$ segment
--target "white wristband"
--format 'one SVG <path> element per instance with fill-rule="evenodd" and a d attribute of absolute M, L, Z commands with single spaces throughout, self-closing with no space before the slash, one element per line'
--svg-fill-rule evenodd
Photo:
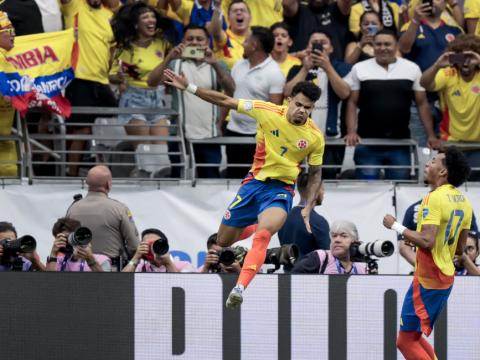
<path fill-rule="evenodd" d="M 190 93 L 195 94 L 198 88 L 195 84 L 189 83 L 186 89 L 185 90 Z"/>
<path fill-rule="evenodd" d="M 403 233 L 407 228 L 401 224 L 397 222 L 394 222 L 391 228 L 401 235 L 403 235 Z"/>

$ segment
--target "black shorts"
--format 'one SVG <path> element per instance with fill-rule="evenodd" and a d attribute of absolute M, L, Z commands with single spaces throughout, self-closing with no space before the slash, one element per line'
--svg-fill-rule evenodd
<path fill-rule="evenodd" d="M 70 102 L 72 106 L 106 107 L 118 107 L 118 102 L 113 93 L 109 85 L 102 84 L 97 82 L 79 79 L 74 79 L 68 86 L 66 89 L 66 97 Z M 89 124 L 94 122 L 97 117 L 105 117 L 105 114 L 72 114 L 69 119 L 70 122 L 87 123 Z"/>

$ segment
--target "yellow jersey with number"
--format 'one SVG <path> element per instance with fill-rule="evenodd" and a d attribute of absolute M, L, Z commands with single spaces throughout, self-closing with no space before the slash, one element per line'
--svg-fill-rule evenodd
<path fill-rule="evenodd" d="M 455 271 L 453 260 L 461 231 L 465 229 L 470 229 L 472 218 L 472 207 L 469 201 L 464 194 L 452 185 L 446 183 L 431 192 L 423 198 L 418 214 L 417 231 L 420 232 L 423 225 L 434 225 L 438 226 L 438 230 L 433 248 L 429 250 L 417 248 L 415 275 L 418 277 L 419 281 L 423 287 L 431 289 L 446 289 L 452 285 Z"/>
<path fill-rule="evenodd" d="M 237 111 L 256 119 L 257 124 L 256 145 L 256 150 L 252 167 L 250 171 L 257 180 L 264 181 L 268 179 L 280 180 L 288 184 L 294 184 L 299 174 L 302 161 L 308 157 L 308 165 L 322 165 L 325 144 L 323 133 L 317 128 L 312 119 L 308 118 L 304 125 L 294 125 L 286 119 L 287 106 L 280 106 L 267 102 L 255 100 L 239 100 Z"/>

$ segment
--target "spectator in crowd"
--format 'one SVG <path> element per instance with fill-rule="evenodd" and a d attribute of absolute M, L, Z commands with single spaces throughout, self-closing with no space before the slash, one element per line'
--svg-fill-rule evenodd
<path fill-rule="evenodd" d="M 221 28 L 225 31 L 227 27 L 226 21 L 221 11 L 222 0 L 200 0 L 192 1 L 172 0 L 168 0 L 168 4 L 172 7 L 171 8 L 182 21 L 184 25 L 192 24 L 206 28 L 210 34 L 212 31 L 212 19 L 214 11 L 218 11 L 218 19 L 221 23 Z"/>
<path fill-rule="evenodd" d="M 110 170 L 106 166 L 100 165 L 90 169 L 87 175 L 86 182 L 88 186 L 88 192 L 86 197 L 73 203 L 67 211 L 67 216 L 79 220 L 83 226 L 87 227 L 91 230 L 93 235 L 92 242 L 92 249 L 95 254 L 100 254 L 108 256 L 112 261 L 112 265 L 116 266 L 121 268 L 122 264 L 119 260 L 119 256 L 124 259 L 131 258 L 138 246 L 138 232 L 131 213 L 127 206 L 117 200 L 111 199 L 108 195 L 112 188 L 112 178 Z"/>
<path fill-rule="evenodd" d="M 117 101 L 109 85 L 110 51 L 114 39 L 110 21 L 113 15 L 113 9 L 118 8 L 119 0 L 60 0 L 66 28 L 78 27 L 78 34 L 79 56 L 75 71 L 75 78 L 66 89 L 66 96 L 72 106 L 117 107 Z M 70 146 L 70 151 L 77 151 L 69 154 L 69 161 L 68 176 L 78 176 L 79 163 L 82 159 L 82 154 L 77 152 L 84 150 L 85 140 L 73 140 Z M 90 125 L 94 122 L 96 117 L 102 115 L 84 115 L 74 114 L 69 118 L 70 122 L 85 124 L 85 126 L 73 126 L 72 134 L 87 135 L 91 133 Z"/>
<path fill-rule="evenodd" d="M 425 87 L 427 91 L 437 91 L 442 99 L 442 121 L 440 126 L 441 138 L 448 141 L 480 142 L 480 127 L 478 122 L 480 110 L 480 99 L 478 95 L 480 91 L 480 40 L 477 36 L 470 34 L 461 34 L 447 46 L 447 52 L 441 55 L 433 65 L 424 72 L 421 78 L 421 85 Z M 464 148 L 463 150 L 471 167 L 480 167 L 480 150 Z M 469 181 L 480 181 L 480 171 L 474 169 L 470 176 Z"/>
<path fill-rule="evenodd" d="M 383 24 L 378 13 L 373 11 L 367 11 L 362 14 L 360 18 L 360 31 L 358 37 L 347 45 L 345 53 L 345 62 L 352 65 L 358 62 L 370 59 L 374 57 L 374 50 L 373 45 L 374 37 L 378 31 L 383 30 Z"/>
<path fill-rule="evenodd" d="M 0 176 L 17 176 L 17 151 L 15 141 L 12 140 L 4 141 L 0 141 Z M 6 62 L 5 53 L 12 49 L 14 46 L 15 30 L 6 12 L 0 11 L 0 61 Z M 10 101 L 2 96 L 0 96 L 0 136 L 7 136 L 11 135 L 12 127 L 14 121 L 15 111 Z"/>
<path fill-rule="evenodd" d="M 330 246 L 329 224 L 325 218 L 314 210 L 311 213 L 310 220 L 311 232 L 308 232 L 305 226 L 301 212 L 305 206 L 308 195 L 307 193 L 308 173 L 303 173 L 298 177 L 297 186 L 300 196 L 300 201 L 298 205 L 292 208 L 284 224 L 278 233 L 279 240 L 281 245 L 294 244 L 298 246 L 299 252 L 299 258 L 315 250 L 319 249 L 328 250 Z M 316 206 L 320 206 L 323 202 L 325 189 L 323 182 L 319 190 L 316 201 Z"/>
<path fill-rule="evenodd" d="M 332 35 L 332 43 L 335 58 L 339 59 L 343 59 L 348 37 L 348 17 L 350 13 L 351 5 L 352 0 L 339 0 L 332 2 L 325 0 L 309 0 L 308 4 L 295 0 L 282 0 L 284 19 L 290 27 L 293 44 L 291 51 L 303 51 L 307 46 L 310 35 L 315 32 L 326 32 Z"/>
<path fill-rule="evenodd" d="M 276 61 L 280 68 L 285 78 L 286 78 L 290 69 L 295 65 L 301 65 L 302 63 L 300 59 L 296 57 L 289 54 L 289 50 L 293 43 L 293 42 L 290 36 L 289 29 L 288 25 L 284 22 L 278 22 L 269 27 L 274 37 L 274 45 L 273 49 L 271 53 L 271 57 Z"/>
<path fill-rule="evenodd" d="M 260 27 L 252 27 L 251 33 L 244 43 L 244 58 L 236 63 L 231 73 L 236 85 L 234 94 L 234 98 L 241 99 L 253 99 L 267 101 L 280 105 L 283 100 L 283 88 L 285 84 L 285 80 L 277 63 L 269 55 L 274 47 L 274 38 L 269 29 Z M 233 109 L 230 113 L 230 117 L 224 136 L 253 137 L 257 131 L 255 119 Z M 255 152 L 255 144 L 242 145 L 227 145 L 226 150 L 228 164 L 246 164 L 250 163 Z M 243 178 L 248 171 L 248 167 L 232 167 L 228 166 L 227 171 L 227 178 Z"/>
<path fill-rule="evenodd" d="M 147 80 L 152 71 L 158 67 L 162 67 L 172 47 L 171 42 L 173 38 L 169 32 L 171 21 L 161 15 L 152 7 L 142 2 L 138 2 L 131 5 L 127 5 L 121 8 L 111 21 L 117 50 L 110 73 L 110 82 L 117 84 L 126 85 L 126 90 L 120 96 L 119 106 L 123 108 L 167 108 L 166 100 L 165 87 L 150 86 Z M 138 136 L 168 136 L 168 120 L 164 114 L 149 114 L 127 114 L 118 116 L 119 123 L 124 124 L 127 135 Z M 143 149 L 138 149 L 138 145 L 147 143 L 162 144 L 165 148 L 163 152 L 167 152 L 165 141 L 155 141 L 141 140 L 132 142 L 135 150 L 141 155 Z M 146 170 L 135 168 L 130 176 L 149 176 Z M 161 155 L 149 155 L 151 157 L 155 156 L 157 162 L 162 162 Z"/>
<path fill-rule="evenodd" d="M 123 269 L 122 272 L 167 272 L 171 273 L 182 272 L 195 272 L 195 270 L 189 262 L 177 260 L 173 259 L 169 251 L 162 255 L 157 254 L 153 250 L 153 243 L 159 240 L 168 243 L 168 240 L 164 233 L 158 229 L 152 228 L 143 231 L 141 237 L 142 240 L 138 246 L 136 251 L 133 257 Z"/>
<path fill-rule="evenodd" d="M 40 33 L 44 32 L 42 21 L 42 15 L 38 6 L 35 0 L 5 0 L 0 2 L 0 11 L 6 12 L 15 29 L 17 36 L 21 36 L 26 35 Z M 58 4 L 55 0 L 52 5 L 53 5 L 52 10 L 56 7 L 58 11 Z M 60 20 L 60 13 L 58 13 L 58 17 Z"/>
<path fill-rule="evenodd" d="M 455 275 L 480 275 L 480 265 L 476 265 L 476 258 L 480 255 L 479 248 L 479 240 L 478 233 L 474 231 L 469 231 L 463 255 L 456 255 L 454 259 L 455 269 L 456 267 Z"/>
<path fill-rule="evenodd" d="M 446 0 L 447 5 L 442 13 L 441 18 L 445 24 L 452 26 L 456 26 L 462 28 L 464 27 L 464 15 L 462 7 L 460 2 L 456 0 Z M 408 8 L 407 21 L 414 18 L 415 10 L 419 4 L 423 2 L 423 0 L 412 0 L 408 2 Z"/>
<path fill-rule="evenodd" d="M 240 263 L 237 259 L 230 265 L 225 265 L 220 262 L 219 253 L 223 248 L 217 244 L 217 233 L 210 235 L 207 241 L 207 250 L 208 252 L 203 265 L 197 269 L 197 272 L 202 273 L 240 273 L 241 269 Z"/>
<path fill-rule="evenodd" d="M 393 1 L 383 0 L 363 0 L 352 6 L 349 21 L 349 29 L 354 35 L 358 36 L 360 32 L 360 17 L 365 12 L 373 11 L 379 14 L 384 29 L 388 29 L 396 33 L 399 28 L 399 5 Z"/>
<path fill-rule="evenodd" d="M 480 35 L 480 28 L 479 24 L 480 12 L 480 3 L 476 0 L 465 0 L 464 5 L 464 10 L 465 26 L 468 34 Z M 457 3 L 457 8 L 461 8 L 460 7 Z"/>
<path fill-rule="evenodd" d="M 22 261 L 21 271 L 45 271 L 46 267 L 40 260 L 38 255 L 36 251 L 29 253 L 23 253 L 18 258 Z M 0 224 L 0 241 L 8 241 L 17 240 L 17 232 L 13 224 L 3 221 Z M 14 264 L 10 260 L 14 259 L 4 259 L 5 253 L 3 245 L 0 245 L 0 271 L 12 271 L 14 268 Z"/>
<path fill-rule="evenodd" d="M 283 20 L 282 9 L 282 0 L 264 0 L 260 1 L 256 0 L 243 0 L 247 5 L 251 12 L 251 25 L 254 26 L 270 27 L 273 23 L 279 22 Z M 228 9 L 233 0 L 222 0 L 222 9 L 224 13 L 228 13 Z"/>
<path fill-rule="evenodd" d="M 80 222 L 72 218 L 64 217 L 57 220 L 52 229 L 52 233 L 55 239 L 49 257 L 47 257 L 47 262 L 46 271 L 89 272 L 107 272 L 111 271 L 110 259 L 104 255 L 92 254 L 91 243 L 85 246 L 68 246 L 68 236 L 82 226 Z"/>
<path fill-rule="evenodd" d="M 385 169 L 385 178 L 393 180 L 405 180 L 410 178 L 410 170 L 411 160 L 409 148 L 400 146 L 368 146 L 360 144 L 361 138 L 406 139 L 410 138 L 409 127 L 411 100 L 415 99 L 423 122 L 427 132 L 429 145 L 436 148 L 440 144 L 434 133 L 431 115 L 424 89 L 420 85 L 421 72 L 417 65 L 410 61 L 396 57 L 398 46 L 396 35 L 390 30 L 382 30 L 375 35 L 374 42 L 375 58 L 355 64 L 347 79 L 352 92 L 347 104 L 346 120 L 347 124 L 347 134 L 345 138 L 347 145 L 356 147 L 354 155 L 355 164 L 363 166 L 372 165 L 378 166 L 387 165 L 406 166 L 403 168 Z M 380 179 L 380 168 L 356 168 L 356 176 L 360 179 Z"/>
<path fill-rule="evenodd" d="M 417 225 L 418 213 L 421 203 L 421 199 L 409 206 L 405 212 L 402 223 L 403 227 L 404 225 L 408 230 L 416 231 Z M 415 266 L 416 256 L 415 251 L 415 247 L 407 243 L 404 239 L 403 235 L 398 235 L 398 239 L 399 249 L 400 254 L 410 265 Z M 476 214 L 472 213 L 472 221 L 470 230 L 475 233 L 479 232 L 478 231 L 475 215 Z"/>
<path fill-rule="evenodd" d="M 222 24 L 220 11 L 217 8 L 213 13 L 211 25 L 211 30 L 214 41 L 215 56 L 226 63 L 231 70 L 235 63 L 243 57 L 244 53 L 244 44 L 250 32 L 250 28 L 251 14 L 248 5 L 242 0 L 232 0 L 228 8 L 228 20 L 229 26 L 227 30 L 223 32 L 221 25 Z"/>
<path fill-rule="evenodd" d="M 432 7 L 427 3 L 420 3 L 415 10 L 413 19 L 402 27 L 402 34 L 399 40 L 399 48 L 406 58 L 416 63 L 422 72 L 429 68 L 444 51 L 449 42 L 453 41 L 455 37 L 463 32 L 460 27 L 448 25 L 441 20 L 441 15 L 445 9 L 446 4 L 445 0 L 435 0 Z M 410 126 L 411 137 L 415 140 L 423 147 L 427 146 L 427 135 L 421 122 L 418 111 L 414 103 L 412 104 Z M 440 110 L 434 105 L 438 98 L 436 93 L 427 92 L 427 97 L 433 117 L 435 131 L 438 135 L 438 130 L 441 118 Z"/>
<path fill-rule="evenodd" d="M 216 59 L 212 50 L 208 47 L 209 39 L 206 28 L 191 23 L 185 29 L 183 43 L 176 47 L 165 60 L 164 64 L 176 72 L 182 72 L 190 79 L 206 88 L 216 90 L 224 89 L 228 95 L 233 95 L 235 84 L 225 64 Z M 191 94 L 173 89 L 173 105 L 179 114 L 179 120 L 184 129 L 186 139 L 204 139 L 218 136 L 219 132 L 218 120 L 219 116 L 219 108 Z M 221 164 L 221 152 L 220 145 L 212 144 L 194 144 L 193 147 L 196 163 Z M 198 177 L 215 178 L 220 177 L 218 165 L 207 167 L 198 167 Z M 164 67 L 163 63 L 157 67 L 149 78 L 149 84 L 156 85 L 161 81 Z M 199 57 L 190 57 L 189 52 L 183 53 L 186 47 L 200 49 L 203 55 Z"/>
<path fill-rule="evenodd" d="M 341 137 L 341 121 L 339 105 L 341 101 L 349 96 L 350 90 L 348 85 L 342 78 L 350 72 L 352 66 L 335 59 L 333 46 L 329 35 L 325 33 L 314 32 L 310 37 L 308 46 L 306 50 L 307 55 L 303 59 L 303 65 L 295 65 L 290 71 L 287 77 L 287 83 L 284 89 L 284 94 L 286 97 L 290 96 L 291 90 L 300 81 L 311 81 L 321 89 L 321 95 L 319 100 L 315 103 L 315 107 L 311 115 L 316 124 L 326 137 L 332 139 Z M 340 170 L 344 158 L 345 146 L 327 146 L 324 155 L 324 165 L 329 165 L 338 166 L 338 168 L 332 168 L 324 167 L 322 175 L 324 179 L 335 179 Z"/>
<path fill-rule="evenodd" d="M 350 258 L 350 247 L 355 242 L 359 242 L 359 236 L 356 226 L 352 222 L 343 220 L 337 220 L 330 226 L 330 238 L 331 236 L 330 250 L 316 250 L 311 252 L 304 257 L 295 262 L 292 272 L 293 274 L 304 273 L 337 274 L 367 274 L 367 269 L 366 263 L 362 263 L 352 262 Z"/>

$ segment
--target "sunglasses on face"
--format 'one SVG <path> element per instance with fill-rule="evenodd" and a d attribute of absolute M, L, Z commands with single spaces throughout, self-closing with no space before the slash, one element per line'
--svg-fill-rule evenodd
<path fill-rule="evenodd" d="M 6 33 L 12 36 L 16 35 L 15 34 L 15 30 L 12 28 L 8 28 L 6 29 L 0 30 L 0 33 Z"/>

